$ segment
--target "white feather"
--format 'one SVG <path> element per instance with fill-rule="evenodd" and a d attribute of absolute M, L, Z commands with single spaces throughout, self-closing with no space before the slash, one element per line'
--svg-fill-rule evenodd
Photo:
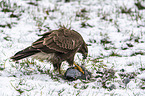
<path fill-rule="evenodd" d="M 39 52 L 41 53 L 38 53 L 32 56 L 33 58 L 43 60 L 48 60 L 49 61 L 54 58 L 55 54 L 56 53 L 48 53 L 50 54 Z"/>

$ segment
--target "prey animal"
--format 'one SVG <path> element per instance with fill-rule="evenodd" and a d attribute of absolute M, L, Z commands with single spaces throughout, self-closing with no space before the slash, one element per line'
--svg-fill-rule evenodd
<path fill-rule="evenodd" d="M 79 69 L 79 70 L 83 72 L 81 68 L 75 64 L 74 59 L 75 54 L 78 52 L 82 54 L 84 60 L 85 59 L 86 59 L 88 53 L 88 49 L 86 44 L 84 40 L 81 35 L 77 32 L 73 30 L 68 29 L 64 27 L 62 27 L 57 30 L 53 30 L 49 32 L 47 32 L 41 35 L 42 37 L 34 42 L 33 41 L 32 45 L 26 48 L 25 49 L 18 52 L 13 56 L 12 55 L 11 59 L 16 60 L 16 61 L 27 57 L 32 56 L 32 57 L 37 59 L 50 61 L 53 65 L 55 70 L 59 70 L 58 71 L 61 75 L 60 67 L 61 69 L 61 64 L 63 61 L 67 61 L 71 67 L 73 64 L 76 65 Z"/>

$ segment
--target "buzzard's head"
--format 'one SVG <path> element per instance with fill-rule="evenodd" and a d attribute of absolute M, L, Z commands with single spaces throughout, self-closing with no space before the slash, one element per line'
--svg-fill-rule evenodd
<path fill-rule="evenodd" d="M 88 54 L 88 48 L 85 42 L 84 42 L 78 52 L 82 53 L 83 57 L 83 59 L 87 59 L 86 58 Z"/>

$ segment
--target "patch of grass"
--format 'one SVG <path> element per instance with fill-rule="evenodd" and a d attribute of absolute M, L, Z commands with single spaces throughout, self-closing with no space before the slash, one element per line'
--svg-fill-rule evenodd
<path fill-rule="evenodd" d="M 135 52 L 130 55 L 131 56 L 142 55 L 144 55 L 144 52 L 140 51 L 139 52 Z"/>
<path fill-rule="evenodd" d="M 61 96 L 61 92 L 62 93 L 66 90 L 64 88 L 58 91 L 58 96 Z"/>
<path fill-rule="evenodd" d="M 121 5 L 120 10 L 121 8 L 121 13 L 130 14 L 132 12 L 130 7 L 129 9 L 125 6 L 122 7 Z"/>
<path fill-rule="evenodd" d="M 29 82 L 28 84 L 24 79 L 19 79 L 18 81 L 17 79 L 15 83 L 15 80 L 11 80 L 10 83 L 13 88 L 21 95 L 25 92 L 27 91 L 28 92 L 33 90 L 34 89 L 33 84 L 32 86 Z"/>
<path fill-rule="evenodd" d="M 8 12 L 13 11 L 8 9 L 12 7 L 11 6 L 10 0 L 7 1 L 3 0 L 1 1 L 0 2 L 0 7 L 5 9 L 2 9 L 2 12 Z"/>
<path fill-rule="evenodd" d="M 126 78 L 133 79 L 140 73 L 136 72 L 127 72 L 129 73 L 125 72 L 121 72 L 117 74 L 122 78 L 120 79 Z"/>
<path fill-rule="evenodd" d="M 140 71 L 145 71 L 145 68 L 139 68 Z"/>
<path fill-rule="evenodd" d="M 145 78 L 141 79 L 141 81 L 139 83 L 139 88 L 144 90 L 145 88 Z"/>
<path fill-rule="evenodd" d="M 135 38 L 134 41 L 138 43 L 139 43 L 139 39 L 141 38 L 137 37 L 139 38 Z"/>
<path fill-rule="evenodd" d="M 0 6 L 1 10 L 0 11 L 3 12 L 7 14 L 8 12 L 9 18 L 17 18 L 17 20 L 20 20 L 20 18 L 22 15 L 23 12 L 24 14 L 24 9 L 23 9 L 21 5 L 20 7 L 17 3 L 13 3 L 9 0 L 4 0 L 0 1 Z M 14 25 L 18 23 L 16 22 L 11 22 L 14 20 L 10 20 L 9 22 L 9 20 L 5 23 L 7 24 L 0 24 L 0 27 L 5 28 L 7 27 L 11 29 L 13 26 Z M 7 38 L 8 37 L 4 38 L 7 39 Z"/>
<path fill-rule="evenodd" d="M 63 78 L 60 74 L 60 76 L 56 74 L 54 73 L 56 73 L 55 70 L 51 71 L 50 69 L 46 69 L 45 67 L 42 67 L 38 65 L 36 65 L 37 70 L 42 74 L 46 74 L 50 76 L 52 80 L 60 82 L 60 79 Z"/>
<path fill-rule="evenodd" d="M 104 69 L 101 71 L 102 70 L 97 70 L 96 72 L 97 76 L 94 78 L 100 78 L 101 80 L 100 81 L 102 85 L 102 87 L 108 89 L 112 90 L 116 88 L 115 85 L 113 86 L 114 85 L 108 86 L 107 85 L 112 82 L 109 82 L 114 79 L 115 78 L 116 78 L 115 74 L 115 70 L 111 69 Z M 111 86 L 112 86 L 112 87 L 111 88 Z"/>
<path fill-rule="evenodd" d="M 9 17 L 12 18 L 17 18 L 19 20 L 21 15 L 23 14 L 16 14 L 12 13 L 12 15 L 11 13 Z"/>
<path fill-rule="evenodd" d="M 127 50 L 129 48 L 125 47 L 121 47 L 122 50 Z"/>
<path fill-rule="evenodd" d="M 106 64 L 100 63 L 103 61 L 98 61 L 94 60 L 96 61 L 92 60 L 90 61 L 95 62 L 91 64 L 93 70 L 97 70 L 99 68 L 106 68 L 108 66 Z M 97 64 L 97 62 L 98 62 L 98 63 Z"/>
<path fill-rule="evenodd" d="M 3 71 L 5 68 L 4 64 L 0 64 L 0 71 Z"/>
<path fill-rule="evenodd" d="M 127 46 L 129 47 L 133 47 L 134 45 L 130 43 L 126 43 Z"/>
<path fill-rule="evenodd" d="M 114 24 L 118 32 L 121 32 L 119 25 L 118 23 L 117 25 L 117 21 L 114 21 Z"/>
<path fill-rule="evenodd" d="M 21 6 L 17 5 L 17 3 L 11 3 L 10 0 L 7 1 L 3 0 L 0 2 L 0 6 L 3 9 L 1 10 L 2 12 L 7 13 L 7 12 L 14 13 L 16 10 L 19 10 L 19 13 L 25 12 L 24 11 Z M 20 10 L 19 10 L 20 9 Z"/>
<path fill-rule="evenodd" d="M 116 53 L 113 51 L 112 52 L 109 56 L 113 56 L 122 57 L 120 54 Z"/>
<path fill-rule="evenodd" d="M 20 71 L 23 75 L 29 75 L 33 74 L 37 72 L 37 70 L 35 70 L 32 68 L 35 64 L 37 63 L 33 61 L 35 60 L 31 60 L 26 59 L 22 60 L 19 62 L 15 62 L 15 64 L 12 64 L 10 65 Z M 32 64 L 33 66 L 31 67 Z"/>
<path fill-rule="evenodd" d="M 131 63 L 127 64 L 127 66 L 131 66 L 135 64 L 134 63 Z"/>
<path fill-rule="evenodd" d="M 139 22 L 138 21 L 143 19 L 144 16 L 143 16 L 142 12 L 138 11 L 135 12 L 131 14 L 130 15 L 130 16 L 132 20 L 133 21 Z"/>
<path fill-rule="evenodd" d="M 83 90 L 88 88 L 89 86 L 90 85 L 88 85 L 81 86 L 81 90 L 82 88 Z"/>
<path fill-rule="evenodd" d="M 106 47 L 108 46 L 104 47 L 105 50 L 116 49 L 118 49 L 113 46 Z"/>
<path fill-rule="evenodd" d="M 5 68 L 5 66 L 7 59 L 6 60 L 5 59 L 3 63 L 0 63 L 0 71 L 3 71 Z"/>
<path fill-rule="evenodd" d="M 12 23 L 0 24 L 0 27 L 5 28 L 10 28 L 10 29 L 15 25 L 19 23 L 16 22 L 10 22 Z M 2 30 L 1 29 L 1 31 L 2 31 Z"/>
<path fill-rule="evenodd" d="M 80 83 L 76 83 L 72 86 L 76 89 L 79 89 L 84 90 L 88 88 L 90 86 L 88 84 Z"/>
<path fill-rule="evenodd" d="M 89 60 L 95 63 L 103 62 L 103 60 L 99 58 L 96 58 Z"/>
<path fill-rule="evenodd" d="M 145 83 L 141 83 L 143 84 L 141 85 L 140 86 L 141 89 L 145 89 L 145 85 L 144 87 Z"/>
<path fill-rule="evenodd" d="M 133 41 L 132 40 L 137 43 L 141 43 L 140 40 L 141 38 L 138 36 L 134 36 L 133 32 L 130 37 L 129 41 Z"/>
<path fill-rule="evenodd" d="M 82 20 L 86 20 L 86 21 L 90 19 L 87 15 L 87 13 L 88 11 L 84 8 L 76 12 L 76 19 L 79 18 Z"/>
<path fill-rule="evenodd" d="M 52 80 L 53 79 L 55 81 L 61 82 L 60 81 L 61 77 L 62 78 L 60 74 L 60 76 L 55 73 L 57 72 L 53 71 L 49 70 L 51 69 L 46 69 L 46 68 L 44 65 L 43 67 L 37 64 L 36 63 L 33 59 L 29 60 L 30 59 L 23 59 L 25 60 L 21 60 L 21 62 L 16 62 L 15 66 L 14 64 L 12 64 L 10 65 L 20 71 L 23 75 L 28 75 L 37 74 L 41 73 L 39 74 L 46 74 L 50 76 Z M 13 77 L 17 77 L 14 75 L 16 74 L 12 75 Z"/>
<path fill-rule="evenodd" d="M 82 11 L 80 12 L 84 13 L 89 12 L 85 9 L 87 8 L 84 8 L 80 10 Z"/>
<path fill-rule="evenodd" d="M 102 9 L 98 11 L 101 11 L 99 12 L 98 13 L 98 18 L 99 16 L 101 20 L 112 22 L 113 20 L 110 15 L 111 13 L 103 11 L 103 9 Z"/>
<path fill-rule="evenodd" d="M 38 27 L 38 28 L 42 27 L 42 26 L 47 18 L 46 16 L 42 17 L 38 17 L 34 16 L 33 19 L 35 22 L 36 20 L 36 23 Z"/>
<path fill-rule="evenodd" d="M 27 4 L 35 6 L 38 6 L 38 3 L 34 2 L 28 2 Z"/>
<path fill-rule="evenodd" d="M 139 11 L 140 10 L 144 10 L 145 8 L 145 6 L 142 5 L 141 1 L 137 0 L 137 4 L 136 2 L 135 4 Z"/>
<path fill-rule="evenodd" d="M 84 13 L 78 12 L 76 13 L 76 17 L 78 17 L 87 18 L 85 17 L 86 15 Z"/>
<path fill-rule="evenodd" d="M 90 23 L 83 22 L 81 24 L 81 28 L 92 27 L 90 28 L 95 27 L 89 24 Z"/>
<path fill-rule="evenodd" d="M 65 2 L 70 2 L 72 0 L 65 0 Z"/>
<path fill-rule="evenodd" d="M 95 39 L 89 39 L 89 41 L 87 42 L 92 43 L 97 43 Z"/>
<path fill-rule="evenodd" d="M 14 12 L 14 10 L 7 8 L 3 8 L 1 11 L 5 13 L 10 12 Z"/>
<path fill-rule="evenodd" d="M 106 38 L 105 38 L 101 40 L 101 44 L 106 45 L 104 44 L 112 43 L 112 41 L 111 41 Z"/>
<path fill-rule="evenodd" d="M 3 38 L 4 40 L 8 41 L 12 41 L 10 36 L 7 35 L 7 36 Z"/>
<path fill-rule="evenodd" d="M 35 14 L 31 14 L 33 15 L 33 19 L 36 23 L 37 28 L 38 26 L 39 32 L 44 31 L 45 32 L 46 31 L 50 31 L 50 28 L 48 22 L 47 24 L 43 24 L 45 23 L 46 20 L 47 22 L 48 17 L 50 18 L 51 20 L 56 18 L 55 17 L 53 18 L 52 16 L 52 18 L 49 16 L 48 15 L 49 15 L 49 13 L 47 9 L 45 12 L 47 15 L 44 16 L 36 16 Z"/>

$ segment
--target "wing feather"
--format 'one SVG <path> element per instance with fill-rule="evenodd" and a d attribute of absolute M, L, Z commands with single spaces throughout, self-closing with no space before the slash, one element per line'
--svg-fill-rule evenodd
<path fill-rule="evenodd" d="M 42 38 L 39 39 L 32 44 L 32 47 L 44 52 L 48 53 L 50 51 L 54 52 L 58 52 L 65 53 L 65 54 L 69 52 L 78 48 L 79 48 L 79 47 L 83 42 L 83 40 L 80 34 L 72 30 L 65 29 L 61 29 L 59 30 L 55 30 L 50 33 L 50 32 L 46 34 L 44 34 Z"/>
<path fill-rule="evenodd" d="M 56 35 L 53 37 L 54 41 L 56 44 L 57 45 L 62 48 L 69 50 L 73 50 L 77 48 L 78 46 L 79 48 L 79 45 L 83 43 L 83 40 L 80 34 L 76 32 L 71 30 L 72 31 L 68 31 L 68 28 L 67 30 L 66 28 L 67 31 L 65 31 L 65 30 L 60 32 L 59 30 L 58 30 Z"/>

